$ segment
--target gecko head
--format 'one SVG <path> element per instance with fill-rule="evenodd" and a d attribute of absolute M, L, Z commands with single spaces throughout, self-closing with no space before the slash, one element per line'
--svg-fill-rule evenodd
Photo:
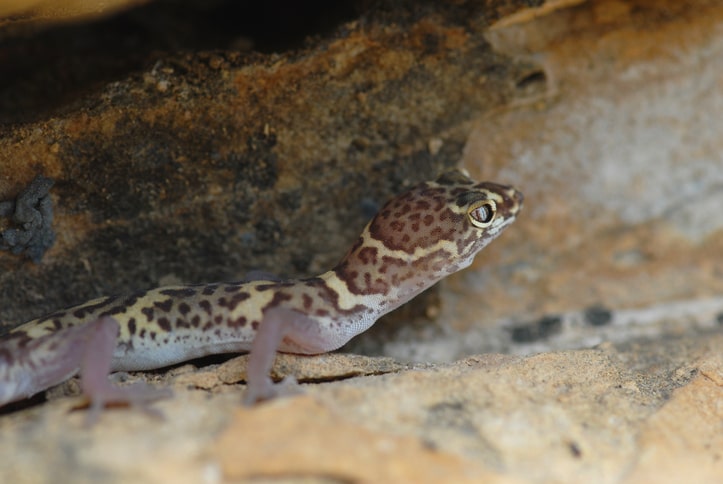
<path fill-rule="evenodd" d="M 522 205 L 523 195 L 514 188 L 489 182 L 476 182 L 460 171 L 454 170 L 441 175 L 437 180 L 419 184 L 387 202 L 369 223 L 355 244 L 332 272 L 346 287 L 350 294 L 380 296 L 376 309 L 380 315 L 396 307 L 442 278 L 469 265 L 476 254 L 514 221 Z"/>
<path fill-rule="evenodd" d="M 392 255 L 402 258 L 406 257 L 414 264 L 419 264 L 419 269 L 433 272 L 442 277 L 469 265 L 477 253 L 496 237 L 515 220 L 522 206 L 523 196 L 515 188 L 490 182 L 476 182 L 460 170 L 452 170 L 443 174 L 434 181 L 422 183 L 389 201 L 368 225 L 368 236 L 381 244 Z"/>

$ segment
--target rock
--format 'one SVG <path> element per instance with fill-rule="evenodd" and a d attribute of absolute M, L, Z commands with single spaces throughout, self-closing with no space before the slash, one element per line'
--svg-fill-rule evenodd
<path fill-rule="evenodd" d="M 695 337 L 683 336 L 520 357 L 490 354 L 470 357 L 456 363 L 407 369 L 397 365 L 391 373 L 349 378 L 344 355 L 327 359 L 325 383 L 303 384 L 304 395 L 282 398 L 250 408 L 241 407 L 242 386 L 218 382 L 201 391 L 186 378 L 169 378 L 176 396 L 156 405 L 166 416 L 162 422 L 134 409 L 108 409 L 94 428 L 84 427 L 84 411 L 71 411 L 79 400 L 66 397 L 0 417 L 0 469 L 7 482 L 41 482 L 71 476 L 76 482 L 107 474 L 116 480 L 211 482 L 265 478 L 332 478 L 346 481 L 445 482 L 639 482 L 672 482 L 686 476 L 698 482 L 716 482 L 723 477 L 720 397 L 723 393 L 723 335 L 717 333 Z M 286 356 L 288 366 L 294 359 L 311 363 L 314 358 Z M 310 378 L 296 365 L 296 376 L 303 381 Z M 335 362 L 339 362 L 339 380 L 332 377 Z M 382 360 L 378 366 L 393 369 Z M 182 377 L 194 374 L 184 369 Z"/>

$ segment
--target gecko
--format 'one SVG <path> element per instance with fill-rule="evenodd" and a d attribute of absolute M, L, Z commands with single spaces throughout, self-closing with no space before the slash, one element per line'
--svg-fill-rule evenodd
<path fill-rule="evenodd" d="M 251 404 L 272 398 L 280 392 L 281 384 L 274 384 L 269 375 L 277 351 L 308 355 L 319 354 L 335 350 L 374 324 L 376 320 L 447 276 L 469 266 L 477 254 L 515 220 L 523 204 L 523 195 L 513 187 L 489 182 L 475 182 L 463 171 L 451 170 L 432 181 L 422 182 L 387 202 L 368 223 L 347 253 L 333 269 L 315 277 L 296 279 L 261 278 L 247 281 L 161 287 L 120 297 L 114 296 L 100 298 L 32 320 L 10 331 L 0 343 L 0 405 L 30 397 L 79 374 L 81 388 L 95 413 L 110 403 L 141 404 L 160 396 L 151 386 L 117 386 L 108 379 L 110 372 L 152 370 L 213 354 L 249 352 L 244 402 Z"/>

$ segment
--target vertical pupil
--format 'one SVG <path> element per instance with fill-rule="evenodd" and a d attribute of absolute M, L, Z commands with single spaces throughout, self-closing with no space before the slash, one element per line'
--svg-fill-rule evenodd
<path fill-rule="evenodd" d="M 474 210 L 475 216 L 475 218 L 480 222 L 484 223 L 488 221 L 489 217 L 489 211 L 486 205 L 483 205 Z"/>

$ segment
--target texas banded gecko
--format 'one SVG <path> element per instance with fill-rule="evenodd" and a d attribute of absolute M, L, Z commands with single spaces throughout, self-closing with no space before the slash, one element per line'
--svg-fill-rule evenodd
<path fill-rule="evenodd" d="M 21 325 L 10 332 L 0 344 L 0 405 L 22 399 L 60 383 L 80 372 L 82 389 L 96 412 L 109 402 L 140 403 L 157 395 L 149 388 L 113 386 L 107 378 L 110 371 L 152 370 L 210 354 L 249 351 L 246 401 L 251 403 L 273 397 L 277 390 L 268 376 L 277 351 L 301 354 L 318 354 L 336 349 L 371 326 L 378 318 L 401 305 L 446 276 L 470 265 L 475 255 L 516 219 L 524 197 L 515 188 L 487 182 L 477 183 L 461 172 L 453 169 L 433 181 L 422 183 L 389 201 L 369 223 L 340 263 L 333 269 L 316 277 L 296 280 L 259 280 L 157 288 L 121 297 L 105 297 L 59 311 Z"/>

